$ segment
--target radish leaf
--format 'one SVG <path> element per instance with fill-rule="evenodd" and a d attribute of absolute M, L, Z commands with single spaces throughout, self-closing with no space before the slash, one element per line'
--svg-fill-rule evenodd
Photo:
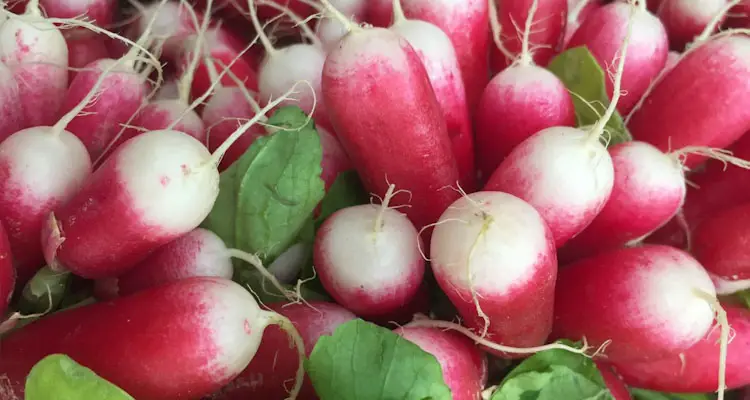
<path fill-rule="evenodd" d="M 19 300 L 18 307 L 19 311 L 25 314 L 29 314 L 46 313 L 57 309 L 65 296 L 71 276 L 69 272 L 55 272 L 48 266 L 37 271 L 33 278 L 27 282 L 23 289 L 21 298 Z"/>
<path fill-rule="evenodd" d="M 355 399 L 360 400 L 382 400 L 391 399 L 414 400 L 451 400 L 451 393 L 443 379 L 441 366 L 433 356 L 392 331 L 364 321 L 359 318 L 339 326 L 332 336 L 321 336 L 305 363 L 305 368 L 320 399 L 325 400 Z"/>
<path fill-rule="evenodd" d="M 355 169 L 339 173 L 323 199 L 321 203 L 320 215 L 316 219 L 316 228 L 320 226 L 325 219 L 335 212 L 344 208 L 368 203 L 369 197 Z"/>
<path fill-rule="evenodd" d="M 605 79 L 608 79 L 597 61 L 585 46 L 580 46 L 565 51 L 554 58 L 549 64 L 547 68 L 561 80 L 569 91 L 573 93 L 572 97 L 579 127 L 588 126 L 594 124 L 604 112 L 610 103 L 606 88 Z M 632 140 L 632 137 L 625 126 L 622 118 L 616 111 L 607 123 L 605 128 L 608 133 L 602 136 L 603 141 L 607 139 L 609 146 Z"/>
<path fill-rule="evenodd" d="M 109 400 L 134 400 L 134 398 L 121 389 L 97 375 L 91 370 L 77 363 L 68 356 L 60 354 L 52 354 L 39 361 L 32 369 L 27 378 L 25 386 L 25 400 L 75 400 L 86 399 Z"/>

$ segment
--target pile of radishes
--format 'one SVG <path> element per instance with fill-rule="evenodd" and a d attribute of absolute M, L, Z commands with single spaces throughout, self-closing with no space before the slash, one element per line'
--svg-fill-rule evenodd
<path fill-rule="evenodd" d="M 340 377 L 315 363 L 336 344 L 338 328 L 379 329 L 417 346 L 438 364 L 449 398 L 460 400 L 535 398 L 531 375 L 522 395 L 506 387 L 537 353 L 565 351 L 590 364 L 606 385 L 601 398 L 627 399 L 641 390 L 675 393 L 731 393 L 750 384 L 750 300 L 750 238 L 750 108 L 744 103 L 750 92 L 750 2 L 737 0 L 397 0 L 161 0 L 124 6 L 113 0 L 32 0 L 4 3 L 0 27 L 0 400 L 23 399 L 30 371 L 48 356 L 63 354 L 138 400 L 205 399 L 423 399 L 420 384 L 374 393 L 327 390 Z M 355 358 L 341 369 L 367 375 Z"/>

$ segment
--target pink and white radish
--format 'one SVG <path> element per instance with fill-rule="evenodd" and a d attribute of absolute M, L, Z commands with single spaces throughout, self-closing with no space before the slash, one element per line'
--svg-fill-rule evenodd
<path fill-rule="evenodd" d="M 480 336 L 505 345 L 519 347 L 530 347 L 544 344 L 552 327 L 553 300 L 557 270 L 557 262 L 553 237 L 539 213 L 529 204 L 512 195 L 500 192 L 482 191 L 464 196 L 449 206 L 435 226 L 431 244 L 431 266 L 438 284 L 455 306 L 469 328 L 481 332 Z"/>
<path fill-rule="evenodd" d="M 577 122 L 572 98 L 562 81 L 548 70 L 534 64 L 529 42 L 538 1 L 534 0 L 531 5 L 524 27 L 523 46 L 518 58 L 512 65 L 495 75 L 483 90 L 475 115 L 475 127 L 477 160 L 478 170 L 484 182 L 516 146 L 536 133 L 544 129 L 557 126 L 574 126 Z M 490 21 L 496 46 L 503 46 L 499 36 L 499 22 L 495 16 L 494 3 L 492 3 Z"/>
<path fill-rule="evenodd" d="M 321 18 L 315 26 L 315 32 L 319 39 L 323 47 L 327 51 L 331 51 L 339 42 L 343 36 L 347 33 L 346 28 L 341 22 L 334 18 Z M 351 18 L 355 21 L 359 21 L 365 17 L 368 3 L 372 2 L 372 0 L 332 0 L 331 4 L 343 14 Z"/>
<path fill-rule="evenodd" d="M 483 90 L 489 78 L 488 56 L 489 52 L 489 12 L 487 0 L 401 0 L 404 13 L 409 19 L 422 20 L 433 24 L 443 30 L 449 37 L 454 47 L 466 91 L 466 98 L 470 110 L 475 110 Z"/>
<path fill-rule="evenodd" d="M 635 139 L 647 142 L 666 152 L 689 146 L 724 148 L 740 138 L 750 127 L 750 109 L 742 105 L 747 91 L 750 90 L 750 63 L 745 62 L 750 51 L 750 38 L 741 34 L 733 34 L 709 39 L 692 48 L 668 71 L 657 80 L 645 95 L 640 106 L 635 107 L 628 118 L 627 126 Z M 691 168 L 706 160 L 704 156 L 692 155 L 686 159 L 686 166 Z M 705 69 L 705 65 L 715 65 L 716 68 Z"/>
<path fill-rule="evenodd" d="M 380 206 L 366 205 L 347 207 L 332 214 L 317 231 L 314 246 L 313 261 L 321 282 L 328 293 L 339 303 L 360 316 L 369 317 L 391 314 L 408 304 L 418 292 L 424 276 L 425 265 L 420 252 L 421 240 L 415 227 L 403 213 L 388 207 L 395 193 L 392 184 Z"/>
<path fill-rule="evenodd" d="M 108 302 L 91 304 L 48 316 L 32 323 L 5 337 L 0 352 L 0 374 L 6 375 L 16 395 L 23 396 L 26 376 L 35 363 L 49 354 L 63 353 L 94 370 L 102 377 L 139 399 L 177 399 L 200 398 L 216 391 L 240 374 L 251 361 L 262 344 L 265 329 L 276 324 L 293 339 L 302 361 L 304 344 L 290 321 L 277 313 L 261 310 L 252 295 L 237 283 L 221 278 L 196 277 L 178 281 Z M 295 398 L 301 386 L 304 371 L 300 365 L 289 399 Z"/>
<path fill-rule="evenodd" d="M 15 283 L 16 277 L 15 268 L 13 264 L 13 256 L 11 252 L 11 248 L 6 231 L 1 222 L 0 225 L 0 319 L 4 316 L 15 289 Z"/>
<path fill-rule="evenodd" d="M 188 2 L 169 0 L 162 5 L 156 3 L 136 7 L 136 12 L 140 14 L 136 22 L 130 29 L 130 34 L 134 37 L 142 37 L 149 29 L 149 24 L 155 21 L 150 29 L 151 35 L 160 39 L 159 49 L 162 56 L 170 60 L 176 60 L 182 51 L 184 42 L 192 35 L 196 34 L 199 28 L 197 20 L 199 16 L 195 21 L 192 17 L 195 12 Z"/>
<path fill-rule="evenodd" d="M 83 1 L 69 0 L 39 0 L 38 3 L 41 8 L 48 17 L 63 19 L 72 19 L 85 17 L 87 21 L 103 28 L 108 28 L 114 23 L 118 4 L 116 0 L 87 0 Z M 30 2 L 26 0 L 20 0 L 14 2 L 11 10 L 15 12 L 18 8 L 19 11 Z"/>
<path fill-rule="evenodd" d="M 100 76 L 89 92 L 74 109 L 62 117 L 55 125 L 27 128 L 12 135 L 0 144 L 0 193 L 0 220 L 6 226 L 17 272 L 17 283 L 21 288 L 44 264 L 43 249 L 40 239 L 43 226 L 49 213 L 55 208 L 71 199 L 82 186 L 85 180 L 91 175 L 92 165 L 89 155 L 80 139 L 66 129 L 69 122 L 93 100 L 111 71 L 119 67 L 118 63 L 112 63 Z"/>
<path fill-rule="evenodd" d="M 570 48 L 584 46 L 588 49 L 604 69 L 613 64 L 619 48 L 626 34 L 627 21 L 631 14 L 632 8 L 636 8 L 633 18 L 633 34 L 629 42 L 628 57 L 623 73 L 621 87 L 626 93 L 619 101 L 617 111 L 626 116 L 645 92 L 654 78 L 660 73 L 666 64 L 669 48 L 667 33 L 661 21 L 647 10 L 645 1 L 639 0 L 637 5 L 619 1 L 605 5 L 594 11 L 584 20 L 565 47 Z M 612 97 L 613 83 L 608 78 L 606 82 L 608 97 Z"/>
<path fill-rule="evenodd" d="M 280 328 L 271 325 L 264 332 L 261 346 L 251 362 L 239 376 L 216 393 L 209 397 L 210 400 L 244 400 L 249 398 L 268 399 L 283 399 L 287 394 L 287 387 L 293 380 L 298 367 L 299 355 L 290 347 L 287 339 Z M 305 351 L 308 356 L 321 336 L 330 335 L 341 325 L 356 318 L 350 311 L 334 303 L 314 301 L 307 304 L 297 303 L 276 303 L 268 305 L 270 309 L 289 319 L 301 336 L 305 346 Z M 298 398 L 303 399 L 315 399 L 317 396 L 307 375 Z"/>
<path fill-rule="evenodd" d="M 708 335 L 689 348 L 679 353 L 671 354 L 665 358 L 648 362 L 630 362 L 614 363 L 615 370 L 627 384 L 641 388 L 667 392 L 690 393 L 713 392 L 719 383 L 715 374 L 710 373 L 720 368 L 719 351 L 720 333 L 719 329 L 712 329 Z M 750 353 L 750 311 L 742 307 L 725 305 L 728 322 L 732 328 L 733 334 L 727 348 L 726 371 L 726 389 L 731 390 L 750 385 L 750 371 L 747 367 L 747 358 Z"/>
<path fill-rule="evenodd" d="M 41 237 L 46 262 L 55 270 L 68 270 L 82 277 L 93 279 L 113 277 L 123 274 L 158 248 L 198 227 L 211 210 L 218 195 L 219 172 L 216 167 L 222 155 L 247 129 L 258 121 L 256 117 L 242 125 L 212 155 L 202 143 L 191 136 L 175 130 L 161 130 L 144 133 L 129 140 L 115 150 L 86 182 L 79 192 L 67 202 L 55 208 L 46 221 Z M 272 101 L 262 112 L 266 112 L 286 98 Z"/>
<path fill-rule="evenodd" d="M 750 280 L 750 257 L 746 245 L 750 236 L 750 204 L 743 204 L 717 213 L 704 219 L 692 230 L 691 243 L 691 251 L 699 262 L 711 273 L 725 280 L 732 281 Z"/>
<path fill-rule="evenodd" d="M 568 0 L 568 14 L 563 43 L 563 48 L 566 48 L 571 38 L 583 21 L 590 15 L 602 7 L 605 3 L 601 0 Z"/>
<path fill-rule="evenodd" d="M 446 331 L 435 328 L 411 327 L 407 325 L 396 330 L 399 335 L 419 346 L 423 350 L 433 355 L 441 366 L 444 381 L 451 391 L 452 400 L 476 400 L 480 398 L 486 384 L 488 376 L 488 365 L 486 355 L 467 338 L 455 332 Z"/>
<path fill-rule="evenodd" d="M 555 321 L 553 337 L 578 340 L 585 336 L 589 343 L 599 345 L 611 341 L 605 352 L 612 362 L 650 361 L 674 355 L 686 350 L 707 334 L 713 322 L 712 302 L 716 295 L 710 278 L 699 262 L 685 252 L 668 246 L 646 245 L 639 247 L 625 248 L 595 255 L 563 268 L 559 271 L 555 299 Z"/>
<path fill-rule="evenodd" d="M 108 40 L 101 35 L 76 29 L 64 34 L 68 49 L 68 55 L 69 59 L 68 64 L 70 69 L 68 74 L 69 76 L 68 81 L 73 82 L 76 75 L 85 67 L 98 60 L 110 58 L 108 46 L 109 44 Z"/>
<path fill-rule="evenodd" d="M 26 122 L 21 99 L 21 90 L 12 70 L 3 63 L 0 63 L 0 122 L 0 143 L 14 133 L 22 129 Z"/>
<path fill-rule="evenodd" d="M 669 37 L 669 41 L 672 49 L 681 51 L 705 30 L 714 20 L 717 15 L 721 13 L 720 19 L 715 25 L 712 31 L 720 26 L 726 11 L 722 12 L 730 1 L 727 0 L 670 0 L 663 1 L 657 12 L 657 16 L 663 22 Z"/>
<path fill-rule="evenodd" d="M 533 59 L 536 64 L 543 66 L 558 52 L 563 43 L 568 11 L 567 0 L 549 0 L 538 2 L 534 27 L 528 39 L 528 46 L 535 50 Z M 502 28 L 501 37 L 502 47 L 490 48 L 490 60 L 492 73 L 497 73 L 512 64 L 522 49 L 522 41 L 515 24 L 528 19 L 528 14 L 534 0 L 509 0 L 505 1 L 493 0 L 497 6 L 497 16 Z"/>
<path fill-rule="evenodd" d="M 384 196 L 390 183 L 411 192 L 411 207 L 404 211 L 418 229 L 434 223 L 446 207 L 459 196 L 455 191 L 441 189 L 455 185 L 459 178 L 457 163 L 452 151 L 446 123 L 424 67 L 417 54 L 407 41 L 394 32 L 381 28 L 364 28 L 354 25 L 334 9 L 327 0 L 322 0 L 350 31 L 328 56 L 323 70 L 322 90 L 327 112 L 338 137 L 369 192 Z M 405 204 L 400 200 L 397 205 Z"/>
<path fill-rule="evenodd" d="M 415 19 L 407 19 L 401 6 L 400 0 L 394 0 L 394 12 L 393 23 L 389 28 L 406 39 L 421 59 L 444 116 L 453 147 L 453 152 L 458 164 L 459 174 L 459 183 L 465 191 L 472 192 L 476 190 L 477 183 L 474 156 L 474 142 L 468 104 L 460 66 L 453 46 L 449 37 L 438 27 L 428 22 Z"/>
<path fill-rule="evenodd" d="M 22 16 L 9 15 L 0 26 L 0 60 L 9 68 L 18 84 L 20 103 L 24 113 L 24 120 L 21 128 L 53 125 L 59 116 L 68 82 L 68 49 L 61 31 L 49 20 L 44 18 L 40 10 L 38 0 L 33 0 L 28 3 Z"/>

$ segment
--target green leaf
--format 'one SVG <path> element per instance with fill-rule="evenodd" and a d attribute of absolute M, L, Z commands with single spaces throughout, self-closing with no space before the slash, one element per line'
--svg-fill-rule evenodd
<path fill-rule="evenodd" d="M 362 183 L 357 172 L 353 170 L 349 170 L 341 173 L 336 178 L 323 199 L 321 203 L 320 215 L 316 218 L 316 228 L 320 226 L 330 215 L 339 210 L 344 208 L 369 203 L 369 196 Z"/>
<path fill-rule="evenodd" d="M 19 299 L 18 310 L 24 314 L 33 314 L 50 312 L 56 310 L 60 305 L 67 291 L 70 276 L 70 272 L 55 272 L 48 265 L 39 270 L 23 289 L 21 298 Z"/>
<path fill-rule="evenodd" d="M 306 370 L 320 399 L 327 400 L 356 399 L 361 400 L 451 400 L 450 390 L 444 382 L 441 368 L 435 357 L 388 329 L 358 319 L 346 323 L 338 327 L 332 336 L 321 336 L 305 364 Z"/>
<path fill-rule="evenodd" d="M 560 398 L 568 400 L 613 400 L 612 396 L 608 390 L 598 369 L 590 358 L 561 349 L 553 349 L 537 353 L 523 361 L 506 376 L 491 398 L 493 400 L 509 400 L 513 399 L 536 400 L 550 400 Z M 576 343 L 565 340 L 560 342 L 576 347 Z"/>
<path fill-rule="evenodd" d="M 75 400 L 86 399 L 109 400 L 134 400 L 134 398 L 121 389 L 105 380 L 89 369 L 77 363 L 68 356 L 60 354 L 54 354 L 46 357 L 37 363 L 30 372 L 27 378 L 25 386 L 25 400 Z"/>
<path fill-rule="evenodd" d="M 321 178 L 322 151 L 319 137 L 313 123 L 302 110 L 295 106 L 288 106 L 278 110 L 267 122 L 271 125 L 282 128 L 267 136 L 257 139 L 243 156 L 221 175 L 220 191 L 216 204 L 203 225 L 221 237 L 228 246 L 250 253 L 258 254 L 266 265 L 295 243 L 300 232 L 310 218 L 313 211 L 324 195 L 324 184 Z M 235 268 L 238 272 L 238 280 L 250 284 L 256 292 L 261 290 L 260 283 L 261 278 L 242 262 L 235 261 Z"/>
<path fill-rule="evenodd" d="M 716 397 L 712 394 L 699 393 L 695 394 L 685 393 L 665 393 L 659 392 L 636 388 L 632 388 L 630 391 L 633 397 L 633 400 L 711 400 Z"/>
<path fill-rule="evenodd" d="M 610 103 L 606 90 L 606 82 L 604 78 L 609 79 L 588 49 L 584 46 L 579 46 L 565 51 L 554 58 L 549 64 L 547 68 L 557 76 L 565 85 L 567 89 L 571 91 L 577 117 L 578 127 L 593 125 L 604 112 Z M 603 139 L 609 139 L 609 146 L 632 140 L 632 137 L 625 126 L 622 117 L 616 111 L 607 123 L 605 128 L 608 133 Z"/>
<path fill-rule="evenodd" d="M 735 294 L 744 305 L 749 309 L 750 309 L 750 289 L 742 291 L 735 293 Z"/>

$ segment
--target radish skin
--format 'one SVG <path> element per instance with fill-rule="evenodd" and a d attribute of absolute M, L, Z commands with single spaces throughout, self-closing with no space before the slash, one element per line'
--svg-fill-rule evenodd
<path fill-rule="evenodd" d="M 450 39 L 440 28 L 428 22 L 412 19 L 407 19 L 401 6 L 398 2 L 395 9 L 394 22 L 389 29 L 397 33 L 406 39 L 419 56 L 425 68 L 431 84 L 441 108 L 453 146 L 453 151 L 458 164 L 459 174 L 459 184 L 466 192 L 472 192 L 476 190 L 476 171 L 474 159 L 474 142 L 465 88 L 463 83 L 461 71 L 455 51 Z"/>
<path fill-rule="evenodd" d="M 567 48 L 570 40 L 579 27 L 588 16 L 594 13 L 602 7 L 605 2 L 601 0 L 568 0 L 568 14 L 563 43 L 563 48 Z"/>
<path fill-rule="evenodd" d="M 251 294 L 239 285 L 226 279 L 201 277 L 186 279 L 108 302 L 93 304 L 45 317 L 4 338 L 0 361 L 0 373 L 6 374 L 17 395 L 22 396 L 25 377 L 36 362 L 50 354 L 63 352 L 138 399 L 195 399 L 212 393 L 236 377 L 251 361 L 258 350 L 264 330 L 271 324 L 282 324 L 287 332 L 294 331 L 289 321 L 277 314 L 261 310 Z"/>
<path fill-rule="evenodd" d="M 101 280 L 96 282 L 101 298 L 108 299 L 132 294 L 149 288 L 178 280 L 196 276 L 210 276 L 231 279 L 233 275 L 233 266 L 224 242 L 214 233 L 205 229 L 198 228 L 162 247 L 124 274 L 114 278 Z"/>
<path fill-rule="evenodd" d="M 750 129 L 750 109 L 741 105 L 746 93 L 750 88 L 750 63 L 745 62 L 750 51 L 750 39 L 740 34 L 713 39 L 703 43 L 684 55 L 676 65 L 659 79 L 645 96 L 642 106 L 633 110 L 627 125 L 634 138 L 650 143 L 665 152 L 689 146 L 724 148 L 730 145 Z M 691 168 L 706 160 L 704 156 L 692 155 L 686 159 L 686 167 Z M 706 69 L 707 64 L 714 67 Z"/>
<path fill-rule="evenodd" d="M 396 210 L 387 207 L 393 193 L 390 188 L 382 205 L 364 205 L 349 207 L 335 212 L 323 223 L 316 234 L 313 256 L 313 261 L 322 284 L 326 290 L 337 302 L 358 315 L 366 317 L 375 317 L 393 313 L 402 308 L 414 298 L 419 289 L 424 276 L 425 265 L 420 252 L 421 240 L 416 229 L 405 215 Z"/>
<path fill-rule="evenodd" d="M 663 1 L 657 12 L 657 16 L 663 22 L 669 37 L 669 42 L 673 50 L 682 51 L 691 42 L 702 33 L 706 28 L 728 3 L 728 0 L 670 0 Z"/>
<path fill-rule="evenodd" d="M 431 266 L 438 284 L 455 306 L 468 326 L 494 342 L 516 347 L 539 346 L 545 342 L 552 326 L 553 297 L 557 272 L 557 262 L 552 235 L 540 215 L 531 205 L 512 195 L 500 192 L 482 191 L 458 199 L 443 213 L 434 230 L 431 246 Z M 499 355 L 505 354 L 490 350 Z"/>
<path fill-rule="evenodd" d="M 9 67 L 18 83 L 19 95 L 24 113 L 24 121 L 22 128 L 53 125 L 58 117 L 58 113 L 62 106 L 68 84 L 68 48 L 61 32 L 50 22 L 43 18 L 37 4 L 30 2 L 22 16 L 9 16 L 0 26 L 0 60 Z"/>
<path fill-rule="evenodd" d="M 68 63 L 70 70 L 68 74 L 68 81 L 73 82 L 76 76 L 83 68 L 98 60 L 110 58 L 108 43 L 106 39 L 95 34 L 74 31 L 65 34 L 65 38 L 69 51 L 69 59 Z"/>
<path fill-rule="evenodd" d="M 695 293 L 700 292 L 712 297 L 716 295 L 711 279 L 698 261 L 683 251 L 666 246 L 654 245 L 645 245 L 640 247 L 624 248 L 592 256 L 561 269 L 558 276 L 555 300 L 555 321 L 553 337 L 580 340 L 584 335 L 590 344 L 598 346 L 609 340 L 610 344 L 606 349 L 607 358 L 613 362 L 629 362 L 654 360 L 680 353 L 696 343 L 707 333 L 713 323 L 713 312 L 710 304 Z"/>
<path fill-rule="evenodd" d="M 612 193 L 603 209 L 581 233 L 570 240 L 559 252 L 560 260 L 566 262 L 622 246 L 631 241 L 644 237 L 665 224 L 676 215 L 684 203 L 686 187 L 682 166 L 677 158 L 664 153 L 646 142 L 632 141 L 616 145 L 609 150 L 614 168 L 614 181 Z"/>
<path fill-rule="evenodd" d="M 117 0 L 86 0 L 82 1 L 70 0 L 38 0 L 38 4 L 47 16 L 52 18 L 69 19 L 80 18 L 85 15 L 87 21 L 104 28 L 110 27 L 115 21 L 115 15 L 117 8 Z M 21 11 L 30 2 L 27 0 L 16 0 L 11 8 L 12 12 Z"/>
<path fill-rule="evenodd" d="M 4 316 L 14 291 L 16 276 L 15 269 L 13 265 L 13 262 L 10 243 L 3 224 L 0 223 L 0 316 Z"/>
<path fill-rule="evenodd" d="M 299 361 L 296 352 L 289 347 L 288 341 L 281 330 L 273 326 L 266 329 L 264 333 L 261 346 L 253 359 L 244 371 L 230 383 L 208 398 L 212 400 L 244 400 L 249 398 L 268 399 L 283 399 L 287 392 L 286 388 L 293 379 Z M 268 305 L 270 309 L 288 318 L 300 333 L 304 342 L 306 355 L 308 356 L 320 337 L 324 335 L 332 335 L 337 327 L 356 318 L 354 314 L 335 303 L 312 301 L 307 304 L 296 304 L 276 303 Z M 298 399 L 316 399 L 317 397 L 307 375 Z"/>
<path fill-rule="evenodd" d="M 488 377 L 488 364 L 486 355 L 467 338 L 455 332 L 445 331 L 434 328 L 411 327 L 407 326 L 395 330 L 398 334 L 416 345 L 436 358 L 441 367 L 445 383 L 450 388 L 452 400 L 476 400 L 480 398 Z"/>
<path fill-rule="evenodd" d="M 536 65 L 545 66 L 559 50 L 562 45 L 567 21 L 568 7 L 567 0 L 549 0 L 545 1 L 539 1 L 534 20 L 533 29 L 529 37 L 529 46 L 534 49 L 533 59 Z M 490 48 L 490 60 L 492 72 L 497 73 L 509 66 L 521 51 L 522 43 L 514 23 L 519 24 L 526 20 L 533 0 L 510 0 L 504 1 L 494 0 L 497 5 L 498 12 L 497 16 L 502 27 L 502 33 L 501 40 L 506 53 L 497 48 Z"/>
<path fill-rule="evenodd" d="M 441 189 L 455 185 L 459 178 L 457 163 L 452 151 L 445 121 L 423 65 L 408 42 L 395 33 L 383 28 L 361 28 L 350 26 L 350 30 L 335 50 L 328 55 L 323 71 L 322 86 L 323 96 L 331 122 L 344 149 L 351 159 L 368 191 L 380 195 L 385 193 L 390 183 L 411 192 L 411 207 L 404 212 L 419 229 L 436 221 L 445 208 L 459 196 L 455 191 Z M 407 195 L 393 205 L 403 205 Z"/>
<path fill-rule="evenodd" d="M 750 238 L 750 232 L 748 228 L 750 221 L 750 205 L 744 204 L 714 214 L 704 219 L 692 231 L 691 251 L 699 262 L 711 273 L 723 279 L 731 281 L 738 281 L 750 279 L 750 255 L 746 248 L 746 244 Z"/>
<path fill-rule="evenodd" d="M 168 59 L 175 60 L 182 51 L 184 42 L 198 31 L 198 22 L 192 20 L 190 6 L 188 2 L 180 2 L 171 0 L 162 5 L 158 2 L 147 5 L 138 10 L 139 16 L 136 24 L 134 24 L 131 34 L 135 37 L 142 37 L 144 33 L 148 30 L 148 26 L 153 20 L 154 23 L 150 33 L 155 37 L 161 38 L 160 49 L 162 56 Z M 203 17 L 198 14 L 197 19 Z"/>
<path fill-rule="evenodd" d="M 393 10 L 393 0 L 369 0 L 366 9 L 366 21 L 376 27 L 387 27 L 392 24 Z"/>
<path fill-rule="evenodd" d="M 669 49 L 669 44 L 666 31 L 660 20 L 646 9 L 642 0 L 638 5 L 618 1 L 600 7 L 586 18 L 572 37 L 566 47 L 571 48 L 585 45 L 604 70 L 613 63 L 627 32 L 627 23 L 632 8 L 637 8 L 633 17 L 633 34 L 629 42 L 628 57 L 623 73 L 621 87 L 626 93 L 618 102 L 617 111 L 626 116 L 645 92 L 652 81 L 665 66 Z M 610 79 L 606 79 L 608 97 L 612 97 L 613 84 Z"/>
<path fill-rule="evenodd" d="M 12 70 L 4 64 L 0 62 L 0 122 L 0 143 L 2 143 L 6 138 L 22 129 L 26 121 L 20 96 L 21 94 L 18 83 L 15 78 Z"/>
<path fill-rule="evenodd" d="M 405 15 L 411 19 L 422 20 L 433 24 L 443 30 L 449 37 L 453 44 L 461 72 L 466 93 L 466 99 L 470 110 L 475 110 L 483 90 L 489 79 L 488 55 L 489 51 L 489 12 L 487 0 L 402 0 L 402 7 Z"/>
<path fill-rule="evenodd" d="M 714 392 L 718 384 L 717 375 L 705 372 L 719 369 L 719 360 L 717 356 L 719 349 L 719 329 L 712 329 L 708 335 L 689 348 L 678 354 L 672 354 L 665 358 L 649 362 L 615 363 L 615 369 L 629 385 L 650 390 L 684 393 Z M 727 391 L 750 385 L 750 371 L 747 367 L 747 356 L 750 351 L 750 311 L 742 307 L 725 305 L 728 320 L 733 332 L 733 337 L 728 346 L 726 365 L 726 379 Z"/>

